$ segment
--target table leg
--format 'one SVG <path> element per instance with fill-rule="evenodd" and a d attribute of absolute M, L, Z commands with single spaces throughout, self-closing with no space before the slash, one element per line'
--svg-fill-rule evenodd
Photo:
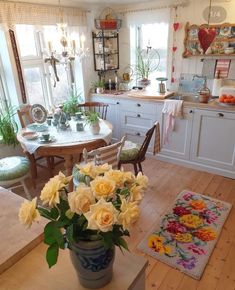
<path fill-rule="evenodd" d="M 66 155 L 65 157 L 64 155 L 65 163 L 65 167 L 67 176 L 68 176 L 72 175 L 73 161 L 73 155 Z M 73 181 L 71 180 L 69 184 L 69 191 L 73 191 Z"/>

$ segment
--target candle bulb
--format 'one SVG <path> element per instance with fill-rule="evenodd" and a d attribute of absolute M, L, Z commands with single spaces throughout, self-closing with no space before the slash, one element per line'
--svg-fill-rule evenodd
<path fill-rule="evenodd" d="M 85 37 L 82 33 L 80 40 L 81 42 L 81 47 L 83 51 L 84 49 L 84 47 Z"/>
<path fill-rule="evenodd" d="M 48 41 L 48 46 L 50 54 L 52 51 L 52 45 L 51 41 Z"/>
<path fill-rule="evenodd" d="M 115 78 L 115 82 L 117 85 L 118 80 L 117 75 Z"/>
<path fill-rule="evenodd" d="M 111 84 L 111 79 L 109 79 L 109 84 Z"/>
<path fill-rule="evenodd" d="M 75 40 L 72 40 L 71 43 L 73 50 L 76 50 L 76 44 Z"/>

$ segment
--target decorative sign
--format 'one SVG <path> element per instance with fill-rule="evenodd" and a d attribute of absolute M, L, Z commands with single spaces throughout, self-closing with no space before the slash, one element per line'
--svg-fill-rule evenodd
<path fill-rule="evenodd" d="M 223 7 L 219 6 L 213 6 L 211 7 L 210 18 L 210 23 L 220 23 L 226 20 L 227 14 L 226 10 Z M 208 21 L 209 7 L 206 7 L 203 12 L 203 17 L 206 22 Z"/>

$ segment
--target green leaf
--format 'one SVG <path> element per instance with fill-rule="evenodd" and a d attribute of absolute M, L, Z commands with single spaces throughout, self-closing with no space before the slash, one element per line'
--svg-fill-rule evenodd
<path fill-rule="evenodd" d="M 49 245 L 51 245 L 55 243 L 62 249 L 66 248 L 65 247 L 65 242 L 64 237 L 62 233 L 60 228 L 62 224 L 61 222 L 50 222 L 45 226 L 44 231 L 44 242 Z"/>
<path fill-rule="evenodd" d="M 119 237 L 118 240 L 118 245 L 129 251 L 128 246 L 125 240 L 126 239 L 124 239 L 121 237 Z"/>
<path fill-rule="evenodd" d="M 50 211 L 46 209 L 39 206 L 38 205 L 38 210 L 41 216 L 42 216 L 50 220 L 54 220 Z"/>
<path fill-rule="evenodd" d="M 73 211 L 72 213 L 70 209 L 68 209 L 65 214 L 68 219 L 72 219 L 74 215 Z"/>
<path fill-rule="evenodd" d="M 58 255 L 59 251 L 59 247 L 58 244 L 54 243 L 55 244 L 50 245 L 47 250 L 46 254 L 46 258 L 49 268 L 50 268 L 57 263 Z"/>

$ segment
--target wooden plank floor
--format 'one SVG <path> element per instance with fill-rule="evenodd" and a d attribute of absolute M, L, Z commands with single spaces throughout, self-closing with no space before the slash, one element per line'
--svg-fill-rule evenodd
<path fill-rule="evenodd" d="M 233 207 L 227 220 L 223 228 L 221 235 L 208 263 L 201 280 L 199 281 L 193 279 L 188 276 L 149 256 L 140 252 L 136 248 L 139 243 L 154 224 L 166 211 L 168 207 L 172 204 L 177 194 L 184 190 L 190 190 L 223 200 L 235 204 L 235 180 L 204 172 L 187 168 L 173 164 L 159 161 L 153 158 L 148 158 L 143 164 L 144 173 L 149 177 L 149 187 L 141 204 L 141 218 L 131 231 L 131 237 L 127 240 L 131 251 L 144 256 L 148 259 L 149 263 L 146 273 L 146 290 L 153 290 L 157 289 L 166 290 L 193 290 L 197 289 L 202 290 L 212 290 L 217 289 L 230 290 L 235 289 L 235 272 L 234 268 L 235 260 L 235 211 Z M 31 190 L 33 196 L 38 195 L 43 185 L 49 178 L 40 172 L 36 190 Z M 128 165 L 125 169 L 132 169 Z"/>

